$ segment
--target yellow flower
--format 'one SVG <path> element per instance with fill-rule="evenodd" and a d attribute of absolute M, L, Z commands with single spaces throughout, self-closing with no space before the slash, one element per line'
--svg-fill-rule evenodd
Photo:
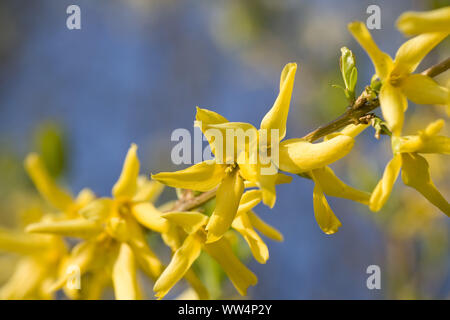
<path fill-rule="evenodd" d="M 0 300 L 9 299 L 19 300 L 24 299 L 52 299 L 53 296 L 50 289 L 51 284 L 56 278 L 58 268 L 61 262 L 67 255 L 68 251 L 63 241 L 59 237 L 40 235 L 29 235 L 24 233 L 0 229 L 0 250 L 13 253 L 21 256 L 10 279 L 0 288 Z"/>
<path fill-rule="evenodd" d="M 366 50 L 374 65 L 376 74 L 382 82 L 379 98 L 383 116 L 392 132 L 396 136 L 400 136 L 402 129 L 404 117 L 404 113 L 407 108 L 407 98 L 418 104 L 437 104 L 448 105 L 450 100 L 449 89 L 439 86 L 434 80 L 427 76 L 419 74 L 412 74 L 425 56 L 449 34 L 445 31 L 422 34 L 411 39 L 404 43 L 398 50 L 394 62 L 390 56 L 380 50 L 375 43 L 365 25 L 361 22 L 353 22 L 348 25 L 349 30 L 362 47 Z"/>
<path fill-rule="evenodd" d="M 398 19 L 396 24 L 398 29 L 402 32 L 407 35 L 415 35 L 424 33 L 441 32 L 445 32 L 450 33 L 450 6 L 424 12 L 406 12 L 401 15 Z"/>
<path fill-rule="evenodd" d="M 302 145 L 297 152 L 296 158 L 298 165 L 293 171 L 291 167 L 284 169 L 290 169 L 294 173 L 303 173 L 303 175 L 312 179 L 315 184 L 313 192 L 313 205 L 315 217 L 318 224 L 322 231 L 327 234 L 334 234 L 342 224 L 332 211 L 326 199 L 325 195 L 348 199 L 365 204 L 369 203 L 370 194 L 356 189 L 342 182 L 327 165 L 341 158 L 350 152 L 354 144 L 354 138 L 369 126 L 366 124 L 350 124 L 344 128 L 341 132 L 336 132 L 325 137 L 323 142 L 313 144 L 302 141 L 297 143 Z"/>
<path fill-rule="evenodd" d="M 450 205 L 440 193 L 435 186 L 431 179 L 429 171 L 429 166 L 425 158 L 417 153 L 435 153 L 450 154 L 449 144 L 450 138 L 438 135 L 445 122 L 441 119 L 428 125 L 426 129 L 415 136 L 409 136 L 393 138 L 392 142 L 393 146 L 394 157 L 386 166 L 382 179 L 380 180 L 372 193 L 369 206 L 372 211 L 379 211 L 386 202 L 389 196 L 400 171 L 402 168 L 402 179 L 405 184 L 417 190 L 434 205 L 447 215 L 450 216 Z"/>
<path fill-rule="evenodd" d="M 168 224 L 150 202 L 156 198 L 162 190 L 162 185 L 139 176 L 140 163 L 137 154 L 137 146 L 133 144 L 129 150 L 124 163 L 121 175 L 112 190 L 113 198 L 100 198 L 91 202 L 80 211 L 78 217 L 56 221 L 36 223 L 28 226 L 27 231 L 37 233 L 47 233 L 86 239 L 73 248 L 70 256 L 65 262 L 60 271 L 60 278 L 53 286 L 54 290 L 61 288 L 66 283 L 70 276 L 66 270 L 71 266 L 77 266 L 82 276 L 92 276 L 97 278 L 106 273 L 112 281 L 115 293 L 117 299 L 140 299 L 141 293 L 136 278 L 136 271 L 139 266 L 150 278 L 155 279 L 162 273 L 163 265 L 149 247 L 146 240 L 143 226 L 159 232 L 165 232 L 169 229 Z M 198 285 L 194 274 L 191 278 Z M 103 281 L 103 286 L 108 283 Z"/>
<path fill-rule="evenodd" d="M 280 92 L 272 108 L 263 119 L 259 130 L 247 123 L 228 122 L 226 118 L 212 111 L 197 108 L 196 122 L 210 143 L 211 150 L 215 155 L 215 159 L 199 163 L 181 171 L 173 172 L 165 172 L 153 175 L 152 178 L 172 187 L 187 189 L 205 192 L 218 186 L 216 200 L 216 207 L 206 227 L 208 243 L 219 240 L 229 228 L 236 215 L 240 200 L 244 191 L 244 180 L 256 183 L 262 192 L 262 201 L 272 208 L 276 201 L 275 189 L 276 181 L 278 176 L 276 168 L 273 172 L 266 174 L 262 173 L 262 169 L 267 169 L 272 166 L 270 155 L 271 135 L 266 131 L 278 130 L 279 134 L 277 143 L 286 135 L 286 124 L 293 87 L 295 74 L 297 66 L 294 62 L 286 65 L 282 72 L 280 80 Z M 261 162 L 259 158 L 260 152 L 258 145 L 263 146 L 267 163 Z M 240 142 L 239 135 L 240 131 L 245 139 Z M 256 162 L 251 162 L 250 157 L 257 156 Z M 233 132 L 233 136 L 229 137 L 229 131 Z M 238 141 L 234 144 L 236 136 Z"/>
<path fill-rule="evenodd" d="M 68 254 L 68 250 L 62 239 L 58 236 L 40 235 L 31 235 L 16 231 L 0 230 L 0 250 L 18 254 L 22 257 L 19 261 L 14 273 L 11 278 L 0 290 L 0 297 L 4 299 L 52 299 L 52 294 L 50 288 L 51 284 L 56 280 L 58 269 Z M 40 206 L 26 209 L 24 214 L 33 216 L 33 220 L 38 219 L 42 221 L 54 221 L 71 218 L 76 215 L 79 210 L 95 197 L 89 189 L 83 189 L 75 199 L 71 196 L 69 192 L 57 185 L 48 173 L 40 157 L 32 152 L 25 160 L 25 168 L 40 194 L 53 207 L 60 211 L 56 214 L 44 214 L 44 209 Z"/>
<path fill-rule="evenodd" d="M 241 263 L 234 255 L 226 236 L 212 243 L 207 243 L 206 228 L 210 217 L 200 213 L 191 211 L 192 212 L 169 212 L 162 215 L 170 222 L 183 228 L 188 235 L 179 249 L 175 251 L 170 263 L 155 284 L 154 289 L 158 298 L 163 298 L 167 293 L 187 272 L 203 250 L 216 260 L 222 267 L 240 294 L 245 296 L 248 286 L 257 284 L 257 277 Z M 267 246 L 256 231 L 273 240 L 282 241 L 283 237 L 280 232 L 260 219 L 252 210 L 262 199 L 262 191 L 253 189 L 244 193 L 240 201 L 236 216 L 232 223 L 232 228 L 240 233 L 249 246 L 255 259 L 260 263 L 265 263 L 269 257 Z M 254 187 L 253 183 L 247 183 L 247 187 Z"/>

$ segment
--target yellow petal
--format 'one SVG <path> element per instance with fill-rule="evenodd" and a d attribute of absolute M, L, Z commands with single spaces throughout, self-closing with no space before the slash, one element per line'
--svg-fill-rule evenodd
<path fill-rule="evenodd" d="M 204 245 L 204 250 L 213 258 L 219 263 L 235 287 L 242 296 L 246 295 L 248 287 L 251 285 L 256 285 L 258 281 L 257 277 L 235 256 L 230 245 L 226 239 L 223 238 L 215 242 Z"/>
<path fill-rule="evenodd" d="M 112 199 L 108 198 L 100 198 L 93 201 L 79 210 L 79 214 L 85 218 L 89 220 L 93 220 L 100 221 L 104 220 L 109 217 L 114 209 L 114 203 Z"/>
<path fill-rule="evenodd" d="M 244 185 L 243 180 L 239 174 L 238 170 L 233 170 L 233 172 L 227 174 L 220 185 L 216 194 L 216 207 L 209 220 L 206 229 L 208 231 L 207 242 L 211 242 L 216 241 L 222 237 L 224 233 L 228 230 L 237 212 L 240 200 L 244 190 Z"/>
<path fill-rule="evenodd" d="M 332 139 L 322 142 L 313 144 L 302 139 L 289 139 L 281 142 L 279 152 L 280 170 L 286 171 L 295 174 L 326 166 L 346 156 L 351 150 L 354 144 L 354 138 L 344 135 L 339 135 Z"/>
<path fill-rule="evenodd" d="M 319 181 L 316 177 L 314 172 L 311 172 L 311 175 L 315 183 L 315 186 L 313 192 L 313 204 L 315 216 L 317 222 L 322 231 L 326 234 L 332 234 L 338 231 L 338 228 L 342 226 L 341 222 L 339 220 L 335 215 L 329 206 L 327 201 L 324 195 L 322 190 L 322 186 Z"/>
<path fill-rule="evenodd" d="M 379 98 L 382 112 L 383 116 L 387 123 L 389 128 L 395 136 L 399 136 L 402 130 L 404 118 L 404 113 L 407 108 L 407 101 L 405 96 L 400 89 L 394 87 L 388 83 L 384 83 L 380 91 Z"/>
<path fill-rule="evenodd" d="M 134 202 L 144 202 L 146 201 L 155 202 L 160 195 L 164 189 L 164 185 L 156 181 L 150 181 L 147 177 L 143 176 L 139 176 L 137 184 L 137 190 L 132 200 Z"/>
<path fill-rule="evenodd" d="M 370 126 L 370 124 L 360 124 L 354 125 L 356 124 L 351 124 L 342 129 L 340 133 L 354 138 L 359 135 L 359 134 Z"/>
<path fill-rule="evenodd" d="M 450 33 L 450 7 L 445 7 L 437 9 L 423 12 L 415 12 L 409 11 L 401 14 L 396 23 L 398 29 L 407 35 L 413 35 L 423 33 L 439 32 L 440 31 Z"/>
<path fill-rule="evenodd" d="M 78 267 L 80 271 L 80 276 L 88 272 L 98 257 L 97 245 L 97 241 L 83 241 L 76 245 L 72 250 L 69 257 L 61 264 L 60 271 L 60 275 L 56 282 L 53 284 L 49 290 L 53 292 L 58 290 L 65 286 L 71 274 L 67 272 L 69 268 L 74 266 Z"/>
<path fill-rule="evenodd" d="M 392 190 L 394 184 L 397 178 L 401 168 L 402 164 L 401 154 L 396 154 L 393 158 L 387 165 L 383 174 L 382 179 L 378 183 L 372 193 L 369 206 L 371 211 L 379 211 L 384 205 L 388 199 Z"/>
<path fill-rule="evenodd" d="M 92 201 L 95 200 L 96 197 L 93 191 L 88 188 L 83 188 L 78 194 L 75 200 L 76 204 L 80 207 L 82 207 L 86 205 Z"/>
<path fill-rule="evenodd" d="M 274 207 L 276 200 L 276 187 L 275 189 L 276 182 L 278 177 L 277 174 L 268 175 L 264 175 L 260 174 L 258 178 L 258 185 L 260 188 L 262 195 L 262 199 L 264 204 L 269 207 L 272 208 Z"/>
<path fill-rule="evenodd" d="M 25 234 L 7 230 L 0 228 L 0 250 L 15 253 L 29 255 L 27 254 L 32 254 L 48 249 L 52 244 L 51 238 L 45 236 L 33 235 Z"/>
<path fill-rule="evenodd" d="M 427 125 L 426 129 L 425 130 L 425 134 L 428 136 L 436 135 L 441 131 L 445 124 L 445 121 L 442 119 L 437 119 L 439 120 L 434 121 Z"/>
<path fill-rule="evenodd" d="M 131 211 L 133 215 L 140 224 L 151 230 L 161 233 L 167 232 L 169 228 L 169 222 L 162 217 L 162 213 L 158 210 L 150 203 L 144 202 L 145 203 L 140 203 L 132 206 Z"/>
<path fill-rule="evenodd" d="M 251 210 L 257 205 L 259 204 L 262 198 L 261 191 L 259 190 L 251 190 L 244 193 L 243 194 L 239 204 L 238 210 L 238 214 L 242 212 L 247 212 Z"/>
<path fill-rule="evenodd" d="M 137 144 L 132 144 L 127 153 L 123 166 L 122 171 L 118 180 L 112 189 L 112 193 L 115 198 L 132 198 L 137 190 L 137 179 L 139 174 L 140 164 L 139 160 L 137 156 Z"/>
<path fill-rule="evenodd" d="M 399 138 L 396 151 L 403 153 L 411 153 L 415 152 L 424 153 L 433 153 L 450 154 L 450 138 L 445 136 L 435 136 L 425 137 L 418 135 L 412 136 L 403 136 Z"/>
<path fill-rule="evenodd" d="M 208 134 L 209 129 L 219 133 L 222 138 L 222 149 L 219 145 L 215 145 L 215 152 L 216 162 L 221 164 L 225 163 L 230 164 L 235 163 L 242 153 L 247 154 L 249 152 L 254 150 L 258 140 L 258 130 L 249 123 L 237 122 L 225 122 L 227 123 L 213 124 L 207 126 L 206 136 L 212 136 Z M 248 158 L 244 158 L 245 163 L 250 163 Z"/>
<path fill-rule="evenodd" d="M 313 170 L 315 180 L 319 181 L 322 190 L 325 194 L 330 196 L 348 199 L 362 203 L 368 205 L 370 197 L 370 193 L 361 191 L 347 185 L 338 178 L 334 173 L 332 169 L 328 167 Z"/>
<path fill-rule="evenodd" d="M 197 298 L 197 299 L 202 300 L 207 300 L 211 297 L 209 297 L 209 293 L 207 289 L 191 268 L 186 272 L 186 273 L 184 277 L 188 282 L 194 291 Z M 180 299 L 180 297 L 177 298 Z"/>
<path fill-rule="evenodd" d="M 207 131 L 209 125 L 219 124 L 229 122 L 226 118 L 215 112 L 210 110 L 204 109 L 197 107 L 195 126 L 199 127 L 205 136 L 209 143 L 212 153 L 215 154 L 215 137 L 211 135 Z M 223 140 L 222 143 L 223 145 Z"/>
<path fill-rule="evenodd" d="M 33 153 L 29 154 L 25 160 L 25 167 L 29 175 L 40 194 L 52 205 L 56 208 L 65 211 L 73 202 L 72 196 L 65 190 L 57 185 L 48 173 L 40 157 L 37 154 Z"/>
<path fill-rule="evenodd" d="M 427 76 L 419 74 L 415 74 L 407 77 L 401 82 L 401 88 L 403 92 L 407 97 L 410 100 L 417 104 L 434 104 L 449 105 L 450 99 L 450 91 L 446 88 L 441 86 L 431 78 Z"/>
<path fill-rule="evenodd" d="M 39 291 L 41 285 L 45 278 L 48 274 L 48 270 L 45 265 L 41 263 L 36 259 L 28 257 L 20 260 L 13 274 L 7 283 L 0 289 L 0 299 L 2 300 L 7 299 L 12 300 L 35 299 Z"/>
<path fill-rule="evenodd" d="M 251 211 L 247 213 L 247 214 L 251 223 L 253 227 L 259 231 L 260 233 L 269 238 L 276 241 L 283 241 L 283 235 L 276 229 L 265 222 L 258 216 L 253 212 Z"/>
<path fill-rule="evenodd" d="M 431 179 L 429 171 L 429 166 L 425 158 L 417 154 L 411 153 L 404 153 L 402 156 L 403 167 L 402 165 L 402 179 L 405 184 L 415 189 L 419 192 L 429 201 L 443 212 L 450 217 L 450 205 L 437 189 Z"/>
<path fill-rule="evenodd" d="M 95 221 L 84 219 L 73 219 L 71 220 L 65 220 L 49 222 L 45 222 L 35 223 L 30 225 L 26 227 L 26 232 L 35 233 L 42 233 L 55 234 L 69 237 L 73 237 L 88 238 L 99 234 L 103 229 L 102 225 Z"/>
<path fill-rule="evenodd" d="M 285 137 L 286 133 L 286 125 L 289 109 L 294 83 L 295 76 L 297 68 L 297 63 L 288 63 L 284 68 L 281 74 L 280 83 L 280 91 L 278 96 L 273 106 L 269 112 L 265 115 L 260 125 L 260 128 L 267 130 L 268 141 L 270 141 L 270 130 L 274 129 L 279 130 L 279 139 L 280 141 Z"/>
<path fill-rule="evenodd" d="M 181 247 L 175 252 L 169 265 L 165 268 L 163 272 L 156 282 L 153 289 L 155 292 L 155 296 L 162 299 L 167 293 L 186 273 L 201 253 L 202 243 L 201 238 L 195 233 L 188 236 Z"/>
<path fill-rule="evenodd" d="M 263 240 L 259 236 L 254 230 L 246 213 L 242 212 L 243 213 L 238 214 L 234 220 L 233 219 L 232 227 L 241 234 L 249 246 L 255 259 L 261 264 L 265 264 L 269 257 L 269 252 L 267 247 Z"/>
<path fill-rule="evenodd" d="M 393 63 L 391 57 L 385 53 L 380 50 L 372 38 L 364 23 L 360 22 L 353 22 L 348 25 L 349 31 L 358 42 L 364 49 L 367 53 L 371 59 L 374 65 L 376 73 L 381 80 L 384 80 L 388 75 L 392 68 Z"/>
<path fill-rule="evenodd" d="M 182 227 L 187 233 L 191 233 L 195 232 L 203 226 L 205 225 L 209 217 L 199 212 L 169 212 L 162 215 L 162 216 L 169 221 L 178 225 Z"/>
<path fill-rule="evenodd" d="M 394 62 L 394 67 L 392 71 L 392 74 L 397 76 L 406 75 L 414 72 L 417 67 L 426 55 L 448 35 L 447 33 L 443 32 L 437 32 L 435 33 L 428 33 L 419 35 L 407 41 L 398 49 Z"/>
<path fill-rule="evenodd" d="M 140 292 L 138 286 L 136 275 L 136 264 L 134 256 L 132 251 L 128 245 L 123 242 L 120 247 L 120 251 L 116 260 L 113 266 L 112 272 L 112 276 L 113 284 L 115 295 L 116 300 L 136 300 L 140 298 Z"/>
<path fill-rule="evenodd" d="M 172 187 L 194 190 L 203 192 L 211 190 L 219 184 L 225 175 L 225 171 L 226 165 L 216 164 L 214 160 L 208 160 L 194 165 L 186 169 L 174 172 L 162 172 L 152 176 L 153 179 Z"/>
<path fill-rule="evenodd" d="M 131 249 L 132 249 L 135 256 L 136 260 L 141 268 L 150 278 L 155 279 L 160 275 L 162 270 L 163 266 L 161 262 L 153 251 L 150 249 L 143 231 L 141 226 L 133 219 L 130 217 L 126 219 L 126 225 L 128 236 L 128 240 L 127 242 Z"/>

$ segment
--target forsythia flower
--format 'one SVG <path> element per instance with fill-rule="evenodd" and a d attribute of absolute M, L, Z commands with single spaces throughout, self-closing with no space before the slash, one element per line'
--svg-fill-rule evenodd
<path fill-rule="evenodd" d="M 68 254 L 68 250 L 64 242 L 60 237 L 45 235 L 34 235 L 4 230 L 0 230 L 0 249 L 10 252 L 17 253 L 23 256 L 19 261 L 15 271 L 11 278 L 1 290 L 0 297 L 6 299 L 48 299 L 52 298 L 50 287 L 57 277 L 58 269 Z M 47 171 L 40 157 L 32 152 L 25 160 L 25 168 L 37 189 L 42 196 L 51 206 L 60 212 L 53 214 L 43 214 L 43 209 L 39 207 L 39 214 L 41 221 L 54 221 L 71 218 L 77 215 L 79 210 L 95 198 L 93 194 L 89 189 L 83 189 L 75 199 L 64 189 L 56 184 Z"/>
<path fill-rule="evenodd" d="M 402 170 L 402 179 L 405 184 L 416 189 L 429 201 L 447 215 L 450 216 L 450 205 L 440 193 L 435 186 L 430 176 L 429 170 L 429 166 L 425 158 L 417 153 L 433 153 L 450 154 L 450 138 L 438 135 L 444 124 L 444 120 L 440 119 L 428 125 L 426 129 L 418 133 L 418 135 L 400 137 L 392 139 L 394 158 L 387 164 L 382 178 L 377 185 L 372 193 L 370 201 L 370 209 L 374 211 L 380 210 L 387 200 L 391 192 L 393 186 L 401 168 Z"/>
<path fill-rule="evenodd" d="M 315 184 L 313 192 L 313 204 L 316 221 L 323 232 L 327 234 L 332 234 L 338 231 L 338 228 L 342 225 L 338 218 L 334 214 L 327 201 L 325 195 L 353 200 L 367 205 L 369 202 L 370 194 L 356 189 L 347 185 L 339 179 L 329 167 L 325 166 L 325 167 L 314 169 L 306 173 L 314 182 Z M 360 124 L 356 125 L 350 124 L 340 132 L 329 135 L 325 137 L 325 141 L 329 141 L 341 136 L 353 138 L 369 126 L 365 124 Z"/>
<path fill-rule="evenodd" d="M 254 154 L 255 150 L 259 155 L 256 145 L 262 145 L 266 152 L 270 152 L 270 138 L 267 131 L 275 130 L 282 133 L 276 137 L 280 140 L 286 135 L 286 124 L 293 87 L 295 74 L 297 66 L 294 62 L 285 66 L 282 72 L 280 82 L 280 92 L 272 108 L 262 120 L 259 131 L 251 125 L 247 123 L 228 122 L 226 118 L 214 112 L 208 110 L 197 108 L 196 124 L 200 126 L 211 146 L 211 150 L 215 155 L 215 159 L 199 163 L 181 171 L 173 172 L 165 172 L 153 175 L 152 178 L 172 187 L 202 191 L 208 191 L 218 186 L 216 200 L 216 207 L 206 227 L 208 243 L 219 240 L 229 228 L 236 215 L 240 200 L 244 191 L 244 180 L 254 182 L 261 188 L 263 202 L 272 208 L 275 203 L 275 186 L 278 175 L 277 170 L 267 175 L 261 174 L 261 170 L 265 165 L 260 162 L 258 157 L 255 163 L 250 163 L 248 158 L 250 153 Z M 250 135 L 250 142 L 246 139 L 234 145 L 235 136 L 239 139 L 239 133 Z M 231 129 L 233 133 L 232 138 L 225 133 Z M 219 137 L 223 137 L 222 142 L 218 143 Z M 232 149 L 231 156 L 228 148 Z"/>
<path fill-rule="evenodd" d="M 75 266 L 79 268 L 81 275 L 89 275 L 97 279 L 107 274 L 113 283 L 116 299 L 137 299 L 141 297 L 136 277 L 136 273 L 138 265 L 150 278 L 156 279 L 161 273 L 163 266 L 157 257 L 148 246 L 142 225 L 150 225 L 154 228 L 163 228 L 159 213 L 149 201 L 153 200 L 162 190 L 162 186 L 156 182 L 149 181 L 144 177 L 138 177 L 140 164 L 137 155 L 137 146 L 133 144 L 129 150 L 124 163 L 121 175 L 112 190 L 113 198 L 100 198 L 91 202 L 80 211 L 79 217 L 57 221 L 36 223 L 28 226 L 27 232 L 55 234 L 86 239 L 77 245 L 75 247 L 61 269 L 61 275 L 58 282 L 54 284 L 53 289 L 59 289 L 66 283 L 69 278 L 67 271 L 70 266 Z M 93 281 L 93 286 L 104 286 L 109 282 L 103 281 Z M 99 287 L 94 290 L 100 293 L 103 288 Z"/>
<path fill-rule="evenodd" d="M 155 284 L 154 289 L 158 298 L 163 298 L 167 293 L 186 273 L 200 254 L 203 249 L 206 252 L 220 264 L 231 281 L 241 295 L 245 295 L 248 287 L 257 283 L 257 278 L 234 254 L 226 237 L 223 237 L 216 241 L 211 243 L 207 242 L 206 226 L 211 218 L 201 213 L 191 211 L 189 212 L 170 212 L 163 214 L 163 217 L 173 223 L 182 227 L 188 235 L 185 239 L 181 247 L 175 252 L 169 265 L 163 272 Z M 263 222 L 251 209 L 257 205 L 261 200 L 261 190 L 249 190 L 242 196 L 236 216 L 232 223 L 232 227 L 241 234 L 248 244 L 256 260 L 261 263 L 265 263 L 269 255 L 267 247 L 263 241 L 255 230 L 256 229 L 268 237 L 278 241 L 282 241 L 282 235 L 275 229 Z"/>
<path fill-rule="evenodd" d="M 398 19 L 396 24 L 398 29 L 402 32 L 407 35 L 415 35 L 423 33 L 440 32 L 445 32 L 450 33 L 450 7 L 446 7 L 424 12 L 406 12 L 401 15 Z"/>
<path fill-rule="evenodd" d="M 354 37 L 369 55 L 375 67 L 376 74 L 382 82 L 379 97 L 382 113 L 390 129 L 395 136 L 400 136 L 402 129 L 404 117 L 404 113 L 407 108 L 407 98 L 418 104 L 437 104 L 448 105 L 450 100 L 449 89 L 439 86 L 434 80 L 427 76 L 420 74 L 412 74 L 425 56 L 450 33 L 445 31 L 422 34 L 411 39 L 404 43 L 398 50 L 394 62 L 390 56 L 380 50 L 375 43 L 365 25 L 361 22 L 353 22 L 348 25 L 349 30 Z"/>

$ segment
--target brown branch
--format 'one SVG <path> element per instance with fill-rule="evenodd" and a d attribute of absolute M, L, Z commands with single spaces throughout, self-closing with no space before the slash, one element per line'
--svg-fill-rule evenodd
<path fill-rule="evenodd" d="M 352 106 L 349 106 L 343 114 L 327 124 L 316 129 L 302 138 L 308 141 L 313 142 L 327 135 L 337 131 L 352 123 L 367 123 L 368 119 L 371 118 L 371 111 L 379 107 L 380 103 L 378 97 L 372 97 L 367 88 L 366 88 L 361 95 L 357 98 Z M 194 197 L 183 197 L 176 202 L 174 206 L 170 211 L 188 211 L 196 208 L 200 206 L 215 197 L 217 188 L 206 192 Z M 424 75 L 434 77 L 450 69 L 450 57 L 442 62 L 433 66 L 421 73 Z"/>
<path fill-rule="evenodd" d="M 306 141 L 313 142 L 325 136 L 343 128 L 352 123 L 360 123 L 363 118 L 370 112 L 379 107 L 380 103 L 378 97 L 371 98 L 366 88 L 353 105 L 348 107 L 344 114 L 343 114 L 327 124 L 316 129 L 303 137 Z M 430 77 L 434 77 L 450 69 L 450 58 L 448 58 L 440 63 L 433 66 L 421 73 Z"/>

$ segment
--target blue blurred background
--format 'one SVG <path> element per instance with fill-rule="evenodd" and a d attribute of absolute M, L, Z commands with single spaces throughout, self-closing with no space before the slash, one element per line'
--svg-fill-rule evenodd
<path fill-rule="evenodd" d="M 288 123 L 288 138 L 299 137 L 339 115 L 346 107 L 344 95 L 330 84 L 341 83 L 338 67 L 339 48 L 346 45 L 356 53 L 359 75 L 359 89 L 369 82 L 374 69 L 369 59 L 347 32 L 346 24 L 352 20 L 367 20 L 366 8 L 373 3 L 381 7 L 381 30 L 373 30 L 372 34 L 382 49 L 392 55 L 405 38 L 394 27 L 395 20 L 403 11 L 429 9 L 446 3 L 433 1 L 270 1 L 266 0 L 238 1 L 174 1 L 128 0 L 88 1 L 43 0 L 39 1 L 1 1 L 0 7 L 0 141 L 3 152 L 13 152 L 19 160 L 33 149 L 32 141 L 38 127 L 44 123 L 57 123 L 64 131 L 68 147 L 66 184 L 75 192 L 88 185 L 99 195 L 107 195 L 118 176 L 125 153 L 132 142 L 138 143 L 143 173 L 182 169 L 170 163 L 170 152 L 175 143 L 170 141 L 172 130 L 185 127 L 192 132 L 196 106 L 214 110 L 233 121 L 244 121 L 257 125 L 276 99 L 280 71 L 287 62 L 299 63 Z M 265 299 L 348 299 L 365 299 L 403 297 L 391 285 L 388 274 L 388 243 L 383 225 L 374 221 L 373 214 L 361 205 L 338 199 L 329 199 L 330 204 L 344 226 L 333 236 L 323 234 L 315 222 L 312 204 L 312 181 L 296 178 L 291 184 L 278 187 L 277 203 L 272 211 L 261 205 L 255 210 L 284 234 L 284 243 L 269 242 L 270 258 L 265 266 L 250 260 L 249 265 L 259 279 L 259 284 L 250 290 L 249 297 Z M 337 172 L 344 180 L 369 191 L 374 186 L 390 156 L 388 152 L 380 152 L 388 146 L 387 138 L 376 144 L 369 131 L 355 147 L 365 155 L 367 163 L 356 172 L 347 169 L 358 162 L 335 165 Z M 419 269 L 421 297 L 448 297 L 450 288 L 448 251 L 443 259 L 439 264 L 445 275 L 436 280 L 434 268 Z M 81 7 L 82 30 L 66 29 L 66 9 L 71 3 Z M 382 290 L 368 290 L 366 268 L 374 263 L 382 269 Z M 423 64 L 439 60 L 439 50 Z M 173 198 L 173 193 L 165 192 L 162 201 Z M 375 215 L 389 215 L 389 208 Z M 364 176 L 368 183 L 357 179 Z"/>

